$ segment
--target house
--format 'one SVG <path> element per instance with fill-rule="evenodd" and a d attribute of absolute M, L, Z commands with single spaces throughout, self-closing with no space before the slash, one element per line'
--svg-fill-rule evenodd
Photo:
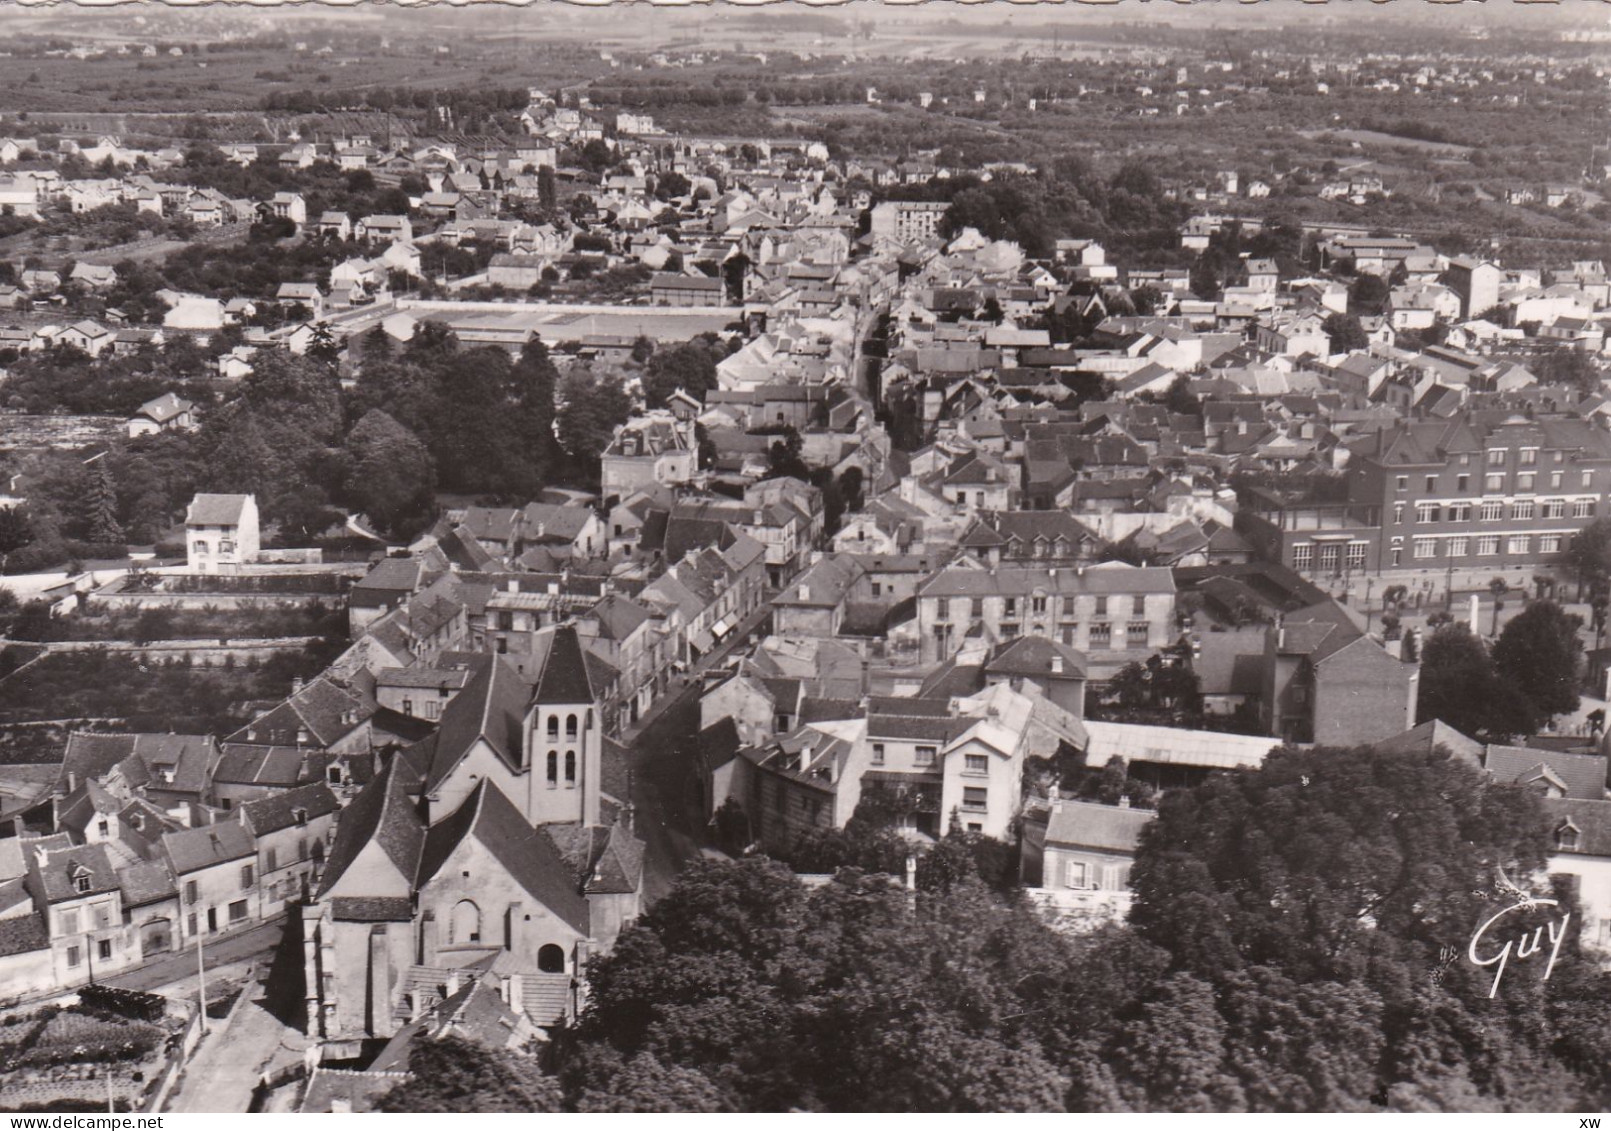
<path fill-rule="evenodd" d="M 353 226 L 351 218 L 344 212 L 326 211 L 321 214 L 317 224 L 317 234 L 323 238 L 345 241 L 353 239 Z"/>
<path fill-rule="evenodd" d="M 1289 741 L 1345 746 L 1395 737 L 1414 725 L 1418 692 L 1418 664 L 1403 661 L 1361 630 L 1351 611 L 1328 601 L 1284 616 L 1266 630 L 1264 680 L 1259 706 L 1266 732 Z"/>
<path fill-rule="evenodd" d="M 298 193 L 278 192 L 267 202 L 264 208 L 268 215 L 278 219 L 289 220 L 300 228 L 307 222 L 307 211 L 305 199 Z"/>
<path fill-rule="evenodd" d="M 257 874 L 261 895 L 260 913 L 266 917 L 279 911 L 285 904 L 310 899 L 333 836 L 341 803 L 325 782 L 314 782 L 241 804 L 234 812 L 257 848 Z"/>
<path fill-rule="evenodd" d="M 169 392 L 142 405 L 127 423 L 128 437 L 133 439 L 166 431 L 191 431 L 196 425 L 194 403 Z"/>
<path fill-rule="evenodd" d="M 96 979 L 138 960 L 139 955 L 127 947 L 123 929 L 122 892 L 111 851 L 105 843 L 50 848 L 27 849 L 25 886 L 48 933 L 55 986 L 68 986 Z"/>
<path fill-rule="evenodd" d="M 352 235 L 354 239 L 367 242 L 410 243 L 413 239 L 412 225 L 407 216 L 377 214 L 360 218 L 354 225 Z"/>
<path fill-rule="evenodd" d="M 93 357 L 99 357 L 101 353 L 114 346 L 116 335 L 110 330 L 93 321 L 85 320 L 73 324 L 59 331 L 53 340 L 56 345 L 75 348 Z"/>
<path fill-rule="evenodd" d="M 69 281 L 77 282 L 93 290 L 105 290 L 116 286 L 118 281 L 116 269 L 109 265 L 100 265 L 81 262 L 75 264 L 73 271 L 69 274 Z"/>
<path fill-rule="evenodd" d="M 182 943 L 257 921 L 261 914 L 256 847 L 249 829 L 234 820 L 167 832 L 161 838 L 161 850 L 180 892 L 180 919 L 176 939 Z"/>
<path fill-rule="evenodd" d="M 1026 815 L 1022 833 L 1021 876 L 1036 902 L 1085 925 L 1127 919 L 1132 897 L 1129 878 L 1142 833 L 1157 813 L 1123 805 L 1113 806 L 1056 797 L 1048 809 Z"/>
<path fill-rule="evenodd" d="M 658 273 L 651 277 L 650 289 L 651 299 L 655 305 L 685 307 L 720 307 L 726 305 L 725 283 L 722 279 L 703 276 Z"/>
<path fill-rule="evenodd" d="M 301 305 L 307 308 L 313 318 L 317 319 L 323 311 L 324 296 L 317 284 L 302 282 L 286 282 L 281 284 L 276 294 L 276 301 L 285 306 Z"/>
<path fill-rule="evenodd" d="M 240 565 L 255 562 L 260 546 L 258 511 L 254 495 L 202 494 L 195 496 L 188 509 L 185 522 L 188 553 L 188 569 L 194 573 L 224 573 L 236 571 Z"/>
<path fill-rule="evenodd" d="M 1004 567 L 989 569 L 963 563 L 943 569 L 918 587 L 917 600 L 922 659 L 933 663 L 953 656 L 971 632 L 980 631 L 991 644 L 1033 634 L 1059 641 L 1086 655 L 1093 678 L 1107 679 L 1126 663 L 1142 660 L 1171 643 L 1175 634 L 1175 586 L 1169 569 L 1111 563 L 1089 567 Z"/>
<path fill-rule="evenodd" d="M 673 487 L 691 483 L 698 468 L 693 422 L 681 420 L 670 412 L 655 410 L 630 420 L 618 429 L 614 438 L 601 456 L 601 493 L 606 503 L 627 498 L 638 491 L 658 486 Z"/>

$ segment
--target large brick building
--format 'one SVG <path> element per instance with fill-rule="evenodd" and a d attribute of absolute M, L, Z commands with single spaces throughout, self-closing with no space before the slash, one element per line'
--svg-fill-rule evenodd
<path fill-rule="evenodd" d="M 1605 511 L 1611 480 L 1611 433 L 1584 419 L 1557 417 L 1535 418 L 1471 412 L 1451 420 L 1409 422 L 1351 444 L 1346 477 L 1307 491 L 1281 492 L 1257 488 L 1244 491 L 1238 528 L 1264 555 L 1310 577 L 1325 578 L 1403 571 L 1492 570 L 1496 573 L 1559 564 L 1574 534 Z"/>

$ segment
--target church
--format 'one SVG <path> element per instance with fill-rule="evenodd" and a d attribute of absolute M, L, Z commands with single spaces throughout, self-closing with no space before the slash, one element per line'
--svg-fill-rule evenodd
<path fill-rule="evenodd" d="M 539 1027 L 563 1024 L 579 1010 L 588 956 L 607 950 L 641 909 L 644 845 L 632 832 L 623 749 L 603 733 L 597 694 L 605 676 L 569 625 L 539 635 L 534 652 L 518 658 L 477 654 L 464 688 L 444 707 L 437 732 L 396 753 L 342 814 L 316 898 L 302 910 L 309 1034 L 356 1054 L 366 1041 L 389 1037 L 468 981 L 492 975 L 508 1006 Z"/>

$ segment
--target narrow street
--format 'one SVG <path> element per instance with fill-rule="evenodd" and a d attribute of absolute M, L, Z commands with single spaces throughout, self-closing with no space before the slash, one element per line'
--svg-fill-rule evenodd
<path fill-rule="evenodd" d="M 281 942 L 284 929 L 284 915 L 279 915 L 237 934 L 203 942 L 203 957 L 209 977 L 221 977 L 237 967 L 256 962 L 265 964 Z M 192 996 L 196 993 L 197 962 L 194 944 L 138 968 L 106 979 L 107 984 L 121 988 L 163 993 L 169 997 Z"/>
<path fill-rule="evenodd" d="M 621 737 L 630 754 L 636 832 L 646 842 L 645 897 L 649 905 L 668 892 L 682 866 L 699 855 L 704 832 L 699 823 L 699 795 L 697 777 L 697 742 L 700 725 L 699 703 L 703 686 L 703 674 L 724 662 L 735 650 L 748 647 L 752 638 L 769 631 L 770 607 L 766 605 L 737 629 L 723 646 L 702 657 L 684 677 L 682 684 L 655 702 L 636 728 L 628 728 Z"/>
<path fill-rule="evenodd" d="M 252 981 L 243 992 L 251 999 L 240 1003 L 228 1021 L 214 1021 L 185 1070 L 176 1094 L 170 1098 L 165 1110 L 180 1113 L 247 1112 L 263 1072 L 301 1057 L 307 1039 L 299 1030 L 288 1025 L 259 1001 L 260 987 Z"/>

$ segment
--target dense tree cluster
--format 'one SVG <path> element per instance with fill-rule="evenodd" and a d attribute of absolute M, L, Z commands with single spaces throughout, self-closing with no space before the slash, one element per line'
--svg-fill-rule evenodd
<path fill-rule="evenodd" d="M 830 885 L 808 890 L 785 868 L 761 858 L 699 863 L 592 968 L 592 1000 L 580 1027 L 558 1051 L 567 1105 L 577 1110 L 1092 1111 L 1409 1111 L 1550 1110 L 1603 1106 L 1611 1083 L 1603 1019 L 1611 981 L 1569 941 L 1547 982 L 1540 963 L 1514 963 L 1492 999 L 1492 972 L 1461 959 L 1473 929 L 1511 900 L 1504 878 L 1534 875 L 1546 855 L 1545 825 L 1532 793 L 1496 784 L 1448 754 L 1317 748 L 1277 750 L 1257 772 L 1217 775 L 1200 787 L 1166 795 L 1138 854 L 1132 922 L 1077 935 L 1057 932 L 1025 904 L 989 892 L 965 848 L 945 843 L 922 862 L 915 894 L 890 878 L 847 869 Z"/>
<path fill-rule="evenodd" d="M 1420 720 L 1438 719 L 1469 735 L 1500 742 L 1535 732 L 1549 717 L 1576 709 L 1579 701 L 1577 691 L 1582 645 L 1578 634 L 1583 622 L 1550 601 L 1537 600 L 1507 623 L 1491 649 L 1461 622 L 1442 624 L 1426 642 L 1421 662 L 1421 682 L 1417 709 Z"/>

